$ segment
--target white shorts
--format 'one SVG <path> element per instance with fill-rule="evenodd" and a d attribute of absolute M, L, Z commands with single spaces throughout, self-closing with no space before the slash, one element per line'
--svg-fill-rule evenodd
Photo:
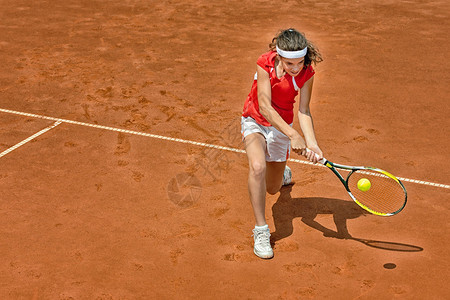
<path fill-rule="evenodd" d="M 257 123 L 253 118 L 249 117 L 241 117 L 241 131 L 243 138 L 251 134 L 255 133 L 259 133 L 263 135 L 266 141 L 266 161 L 271 162 L 285 162 L 289 158 L 290 152 L 290 139 L 283 133 L 272 126 L 264 126 Z"/>

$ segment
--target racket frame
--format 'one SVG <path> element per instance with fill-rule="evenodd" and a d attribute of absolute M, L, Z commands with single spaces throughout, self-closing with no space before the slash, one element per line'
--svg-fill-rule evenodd
<path fill-rule="evenodd" d="M 407 192 L 404 186 L 400 180 L 393 175 L 383 170 L 376 168 L 372 167 L 358 166 L 350 166 L 338 164 L 329 161 L 324 158 L 318 162 L 321 163 L 331 170 L 339 179 L 342 183 L 350 196 L 353 200 L 355 202 L 362 208 L 371 213 L 380 216 L 390 216 L 398 214 L 406 206 L 407 198 Z M 405 195 L 405 199 L 402 206 L 398 210 L 394 212 L 388 213 L 382 213 L 371 209 L 357 200 L 355 196 L 351 192 L 348 185 L 348 180 L 353 173 L 360 170 L 364 170 L 378 172 L 394 180 L 401 186 L 403 190 Z M 350 171 L 346 178 L 346 180 L 336 169 L 336 168 L 345 170 Z"/>

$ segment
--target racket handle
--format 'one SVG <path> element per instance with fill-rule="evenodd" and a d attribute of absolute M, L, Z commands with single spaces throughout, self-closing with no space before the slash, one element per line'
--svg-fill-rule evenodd
<path fill-rule="evenodd" d="M 325 158 L 319 159 L 321 157 L 316 153 L 314 153 L 314 154 L 318 160 L 319 163 L 324 164 L 325 164 L 327 160 Z M 308 148 L 306 148 L 306 154 L 309 154 L 310 152 L 314 152 Z"/>

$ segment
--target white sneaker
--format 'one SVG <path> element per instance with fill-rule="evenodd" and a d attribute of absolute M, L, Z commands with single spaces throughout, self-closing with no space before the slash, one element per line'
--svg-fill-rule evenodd
<path fill-rule="evenodd" d="M 253 229 L 254 245 L 254 254 L 261 258 L 268 259 L 273 257 L 273 251 L 270 242 L 270 231 L 268 227 L 266 228 L 268 229 Z"/>
<path fill-rule="evenodd" d="M 289 185 L 292 183 L 292 173 L 290 167 L 286 166 L 284 172 L 283 177 L 283 181 L 282 186 Z"/>

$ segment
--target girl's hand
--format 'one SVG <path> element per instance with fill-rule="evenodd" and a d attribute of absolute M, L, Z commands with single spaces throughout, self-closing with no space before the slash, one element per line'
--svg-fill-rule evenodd
<path fill-rule="evenodd" d="M 318 146 L 319 145 L 311 145 L 307 147 L 309 148 L 307 149 L 312 150 L 307 152 L 306 149 L 302 152 L 303 157 L 304 156 L 310 161 L 314 163 L 318 163 L 323 157 L 323 154 L 321 150 Z"/>
<path fill-rule="evenodd" d="M 304 140 L 301 135 L 297 132 L 291 139 L 291 147 L 294 152 L 299 155 L 305 155 L 302 153 L 306 152 L 306 144 Z"/>

